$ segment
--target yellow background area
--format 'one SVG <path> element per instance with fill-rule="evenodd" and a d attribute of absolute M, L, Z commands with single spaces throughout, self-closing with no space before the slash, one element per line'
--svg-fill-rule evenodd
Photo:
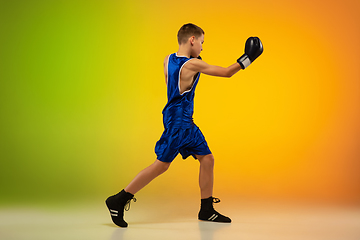
<path fill-rule="evenodd" d="M 228 79 L 201 75 L 196 91 L 194 121 L 200 127 L 215 157 L 215 196 L 294 199 L 348 203 L 359 203 L 360 199 L 360 16 L 360 2 L 355 0 L 333 1 L 318 0 L 292 1 L 166 1 L 113 1 L 63 1 L 59 2 L 37 1 L 12 1 L 1 3 L 1 93 L 1 201 L 7 203 L 27 201 L 54 200 L 71 201 L 75 199 L 104 198 L 119 191 L 126 186 L 137 173 L 156 159 L 154 148 L 163 131 L 161 112 L 166 103 L 166 86 L 163 74 L 163 60 L 166 55 L 178 51 L 176 33 L 183 24 L 192 22 L 205 30 L 205 40 L 201 56 L 207 63 L 227 67 L 243 54 L 246 38 L 257 35 L 263 43 L 264 52 L 250 67 Z M 170 169 L 138 194 L 145 196 L 175 197 L 199 196 L 197 181 L 198 163 L 190 157 L 184 162 L 179 154 Z"/>

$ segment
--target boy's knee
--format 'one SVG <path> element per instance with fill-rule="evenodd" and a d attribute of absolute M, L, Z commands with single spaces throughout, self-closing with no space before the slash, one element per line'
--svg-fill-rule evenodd
<path fill-rule="evenodd" d="M 169 169 L 170 165 L 170 163 L 164 163 L 163 166 L 163 172 L 167 171 Z"/>
<path fill-rule="evenodd" d="M 214 165 L 215 160 L 213 155 L 211 154 L 209 154 L 208 157 L 208 159 L 207 159 L 210 165 L 213 167 Z"/>
<path fill-rule="evenodd" d="M 213 154 L 207 154 L 209 155 L 201 156 L 198 157 L 200 164 L 204 164 L 208 165 L 212 167 L 214 166 L 214 162 L 215 160 Z"/>
<path fill-rule="evenodd" d="M 171 163 L 169 162 L 163 162 L 159 160 L 156 161 L 156 162 L 158 170 L 162 173 L 163 173 L 168 170 L 168 167 L 169 169 Z"/>

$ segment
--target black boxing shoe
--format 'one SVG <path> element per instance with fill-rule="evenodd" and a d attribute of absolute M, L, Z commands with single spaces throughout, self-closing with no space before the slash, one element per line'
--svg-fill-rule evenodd
<path fill-rule="evenodd" d="M 124 219 L 124 210 L 127 211 L 130 209 L 130 204 L 131 200 L 135 200 L 133 201 L 136 202 L 136 199 L 133 194 L 124 191 L 123 189 L 122 191 L 115 195 L 108 197 L 105 201 L 110 213 L 112 220 L 117 226 L 122 227 L 127 227 L 128 225 L 126 221 Z"/>
<path fill-rule="evenodd" d="M 199 212 L 198 217 L 199 220 L 216 222 L 223 223 L 231 223 L 231 219 L 217 212 L 213 207 L 213 203 L 219 203 L 220 201 L 220 199 L 211 197 L 205 199 L 201 199 L 201 208 Z"/>

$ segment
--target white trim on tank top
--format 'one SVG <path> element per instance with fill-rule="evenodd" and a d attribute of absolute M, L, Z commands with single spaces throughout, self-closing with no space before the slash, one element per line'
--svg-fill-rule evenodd
<path fill-rule="evenodd" d="M 181 96 L 186 93 L 191 91 L 194 85 L 195 85 L 195 81 L 196 81 L 198 77 L 196 78 L 191 87 L 189 90 L 185 91 L 181 94 L 180 91 L 181 91 L 180 86 L 180 77 L 181 71 L 184 65 L 193 59 L 196 59 L 194 58 L 190 58 L 192 59 L 188 59 L 181 67 L 179 71 L 178 82 L 179 93 Z"/>
<path fill-rule="evenodd" d="M 176 53 L 178 52 L 175 53 L 176 57 L 184 57 L 189 58 L 187 56 L 179 55 Z"/>

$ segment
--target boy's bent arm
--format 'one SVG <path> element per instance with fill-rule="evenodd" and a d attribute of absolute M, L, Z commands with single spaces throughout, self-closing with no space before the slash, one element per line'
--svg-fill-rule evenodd
<path fill-rule="evenodd" d="M 207 64 L 207 63 L 201 60 L 197 59 L 193 59 L 192 61 L 189 61 L 189 63 L 183 66 L 191 70 L 196 72 L 200 72 L 208 75 L 222 77 L 230 77 L 232 76 L 240 70 L 242 69 L 240 65 L 241 64 L 235 63 L 226 68 L 214 65 Z"/>

